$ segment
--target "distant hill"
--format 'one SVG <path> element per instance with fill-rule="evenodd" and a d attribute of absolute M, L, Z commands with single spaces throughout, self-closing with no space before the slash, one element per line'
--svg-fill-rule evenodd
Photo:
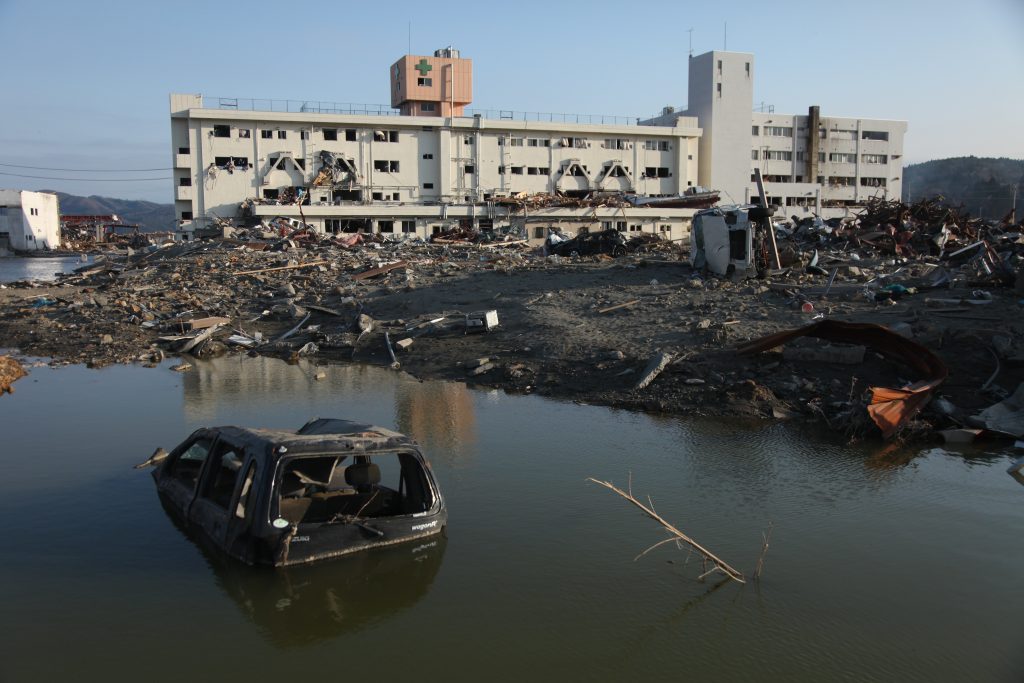
<path fill-rule="evenodd" d="M 84 197 L 57 192 L 61 214 L 117 214 L 125 223 L 141 225 L 141 231 L 148 232 L 173 230 L 175 226 L 175 216 L 173 204 L 163 204 L 138 200 L 127 200 L 97 196 Z"/>
<path fill-rule="evenodd" d="M 935 160 L 904 167 L 903 201 L 910 201 L 942 194 L 950 204 L 957 205 L 963 204 L 970 215 L 996 219 L 1004 217 L 1011 209 L 1014 187 L 1018 186 L 1017 201 L 1018 220 L 1024 212 L 1024 161 L 1006 158 L 991 158 L 970 156 Z"/>

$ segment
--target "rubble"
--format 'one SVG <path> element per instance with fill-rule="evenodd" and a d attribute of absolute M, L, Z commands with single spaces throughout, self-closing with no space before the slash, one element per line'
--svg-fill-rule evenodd
<path fill-rule="evenodd" d="M 633 241 L 595 233 L 585 239 L 626 246 L 624 250 L 552 250 L 574 238 L 566 235 L 534 248 L 514 232 L 498 235 L 462 230 L 439 234 L 432 241 L 361 233 L 322 235 L 298 221 L 273 220 L 244 228 L 231 225 L 233 235 L 105 255 L 52 283 L 15 282 L 0 290 L 0 339 L 22 353 L 97 367 L 113 363 L 159 364 L 166 356 L 181 356 L 180 364 L 218 354 L 270 355 L 290 362 L 398 364 L 407 372 L 640 410 L 780 419 L 801 414 L 861 439 L 873 430 L 907 438 L 968 427 L 967 418 L 1007 398 L 1024 379 L 1024 305 L 1016 288 L 1024 261 L 1023 225 L 980 221 L 932 200 L 911 205 L 875 201 L 862 216 L 840 221 L 798 221 L 774 224 L 782 268 L 763 266 L 760 280 L 719 273 L 689 263 L 684 245 L 648 235 Z M 861 339 L 852 347 L 813 345 L 747 355 L 735 353 L 755 340 L 822 322 L 872 324 L 913 352 L 895 355 Z M 949 380 L 926 391 L 932 403 L 910 398 L 914 381 L 935 379 L 917 363 L 933 354 L 948 368 Z M 897 409 L 888 426 L 873 427 L 864 397 L 886 397 Z M 636 388 L 651 357 L 670 359 L 640 392 Z M 471 367 L 456 360 L 475 357 L 489 360 Z M 918 411 L 904 420 L 908 400 Z"/>

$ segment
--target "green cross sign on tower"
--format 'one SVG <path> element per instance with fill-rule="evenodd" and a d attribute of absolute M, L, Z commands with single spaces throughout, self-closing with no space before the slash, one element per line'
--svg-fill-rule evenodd
<path fill-rule="evenodd" d="M 433 69 L 432 65 L 429 64 L 425 58 L 421 58 L 420 62 L 413 67 L 420 72 L 420 77 L 426 77 L 429 71 Z"/>

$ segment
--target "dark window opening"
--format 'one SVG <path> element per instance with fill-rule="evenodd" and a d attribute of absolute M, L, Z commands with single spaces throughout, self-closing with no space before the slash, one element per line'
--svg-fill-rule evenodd
<path fill-rule="evenodd" d="M 294 524 L 329 524 L 350 516 L 370 518 L 413 514 L 429 510 L 434 501 L 424 470 L 415 457 L 408 453 L 371 455 L 299 457 L 284 464 L 279 485 L 278 511 L 280 516 Z"/>
<path fill-rule="evenodd" d="M 464 168 L 465 173 L 468 174 L 474 174 L 475 172 L 475 166 L 471 165 L 466 165 Z"/>
<path fill-rule="evenodd" d="M 300 140 L 308 140 L 309 138 L 309 131 L 305 130 L 301 130 L 300 133 Z"/>
<path fill-rule="evenodd" d="M 382 192 L 373 192 L 371 196 L 373 200 L 380 201 L 382 201 L 384 196 Z"/>
<path fill-rule="evenodd" d="M 178 149 L 178 153 L 181 154 L 190 154 L 190 148 L 188 147 L 179 147 Z"/>
<path fill-rule="evenodd" d="M 202 438 L 194 442 L 170 463 L 170 476 L 184 483 L 190 488 L 194 488 L 213 442 Z M 189 214 L 188 218 L 191 218 L 191 212 L 183 212 L 182 218 L 186 218 L 185 213 Z"/>
<path fill-rule="evenodd" d="M 193 212 L 191 211 L 182 211 L 181 215 L 181 219 L 184 220 L 192 220 L 193 218 Z"/>
<path fill-rule="evenodd" d="M 240 139 L 248 139 L 251 137 L 251 133 L 250 129 L 239 129 L 238 133 Z"/>
<path fill-rule="evenodd" d="M 228 509 L 242 469 L 244 454 L 240 449 L 220 440 L 214 454 L 213 466 L 217 470 L 209 472 L 202 495 L 221 508 Z"/>
<path fill-rule="evenodd" d="M 403 233 L 415 233 L 415 220 L 403 220 L 401 223 L 401 228 Z"/>
<path fill-rule="evenodd" d="M 273 135 L 273 131 L 269 130 L 262 130 L 261 133 L 261 138 L 264 139 L 272 139 Z"/>
<path fill-rule="evenodd" d="M 286 139 L 287 137 L 287 131 L 283 130 L 278 130 L 277 133 L 277 138 L 280 139 Z"/>
<path fill-rule="evenodd" d="M 225 138 L 230 137 L 230 126 L 223 124 L 218 124 L 213 126 L 213 136 L 218 137 Z"/>
<path fill-rule="evenodd" d="M 280 194 L 279 189 L 263 189 L 263 195 L 265 199 L 279 199 Z"/>
<path fill-rule="evenodd" d="M 345 129 L 345 141 L 356 141 L 356 129 Z"/>
<path fill-rule="evenodd" d="M 378 228 L 379 232 L 384 233 L 394 233 L 394 220 L 379 220 L 378 223 Z"/>
<path fill-rule="evenodd" d="M 434 187 L 433 183 L 423 183 L 422 187 L 424 188 L 422 189 L 433 189 Z"/>
<path fill-rule="evenodd" d="M 421 156 L 425 160 L 432 160 L 435 156 L 431 153 L 426 153 Z"/>
<path fill-rule="evenodd" d="M 179 179 L 179 186 L 187 187 L 192 185 L 192 177 L 183 177 Z"/>
<path fill-rule="evenodd" d="M 323 137 L 325 141 L 337 141 L 338 137 L 338 130 L 334 128 L 323 128 Z"/>

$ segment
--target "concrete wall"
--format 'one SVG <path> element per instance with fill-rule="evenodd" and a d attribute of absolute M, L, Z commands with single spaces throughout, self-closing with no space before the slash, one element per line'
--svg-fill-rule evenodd
<path fill-rule="evenodd" d="M 20 251 L 32 251 L 60 248 L 59 210 L 57 196 L 49 193 L 13 190 L 0 190 L 0 233 L 5 233 L 11 248 Z"/>

